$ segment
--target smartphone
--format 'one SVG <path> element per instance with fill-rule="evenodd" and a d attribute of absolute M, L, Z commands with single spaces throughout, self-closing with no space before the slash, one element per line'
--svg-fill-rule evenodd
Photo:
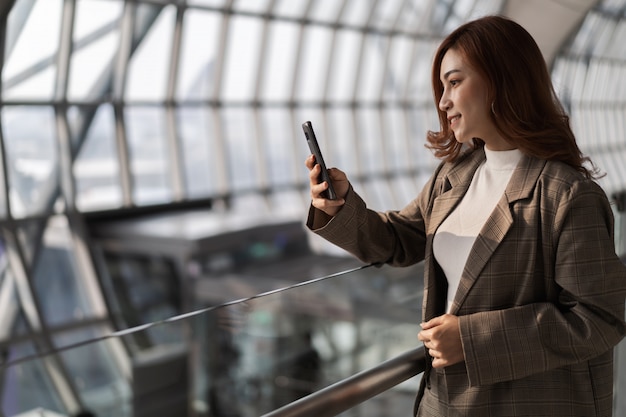
<path fill-rule="evenodd" d="M 326 181 L 328 184 L 328 188 L 322 193 L 322 197 L 333 200 L 338 198 L 335 192 L 329 175 L 320 149 L 311 123 L 309 120 L 301 124 L 310 150 L 315 157 L 316 163 L 320 165 L 321 169 L 321 173 L 318 179 L 318 183 Z"/>

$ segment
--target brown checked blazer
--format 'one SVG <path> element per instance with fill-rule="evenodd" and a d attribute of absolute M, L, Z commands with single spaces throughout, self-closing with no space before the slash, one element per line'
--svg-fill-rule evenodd
<path fill-rule="evenodd" d="M 597 184 L 565 164 L 523 156 L 498 204 L 483 227 L 472 248 L 450 313 L 459 316 L 465 362 L 442 369 L 432 369 L 427 362 L 414 412 L 418 416 L 610 416 L 612 412 L 613 376 L 613 347 L 625 336 L 624 309 L 626 293 L 626 268 L 614 252 L 613 215 L 606 195 Z M 484 149 L 475 149 L 454 163 L 442 163 L 414 201 L 401 210 L 381 213 L 368 210 L 360 197 L 350 188 L 343 209 L 332 219 L 312 207 L 306 224 L 315 232 L 368 263 L 387 263 L 397 266 L 407 266 L 424 260 L 424 301 L 422 313 L 424 322 L 444 313 L 448 282 L 433 257 L 432 242 L 436 230 L 465 194 L 476 169 L 485 158 Z"/>

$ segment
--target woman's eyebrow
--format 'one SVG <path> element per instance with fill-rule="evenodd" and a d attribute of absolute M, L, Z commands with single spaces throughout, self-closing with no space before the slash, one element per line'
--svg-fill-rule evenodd
<path fill-rule="evenodd" d="M 443 79 L 446 80 L 451 74 L 456 73 L 461 71 L 457 69 L 452 69 L 448 71 L 447 71 L 444 75 Z"/>

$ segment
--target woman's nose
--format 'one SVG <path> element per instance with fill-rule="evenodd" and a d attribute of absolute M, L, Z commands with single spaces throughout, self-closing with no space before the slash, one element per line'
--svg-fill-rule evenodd
<path fill-rule="evenodd" d="M 440 110 L 445 112 L 451 107 L 450 102 L 448 95 L 444 92 L 439 102 L 439 108 Z"/>

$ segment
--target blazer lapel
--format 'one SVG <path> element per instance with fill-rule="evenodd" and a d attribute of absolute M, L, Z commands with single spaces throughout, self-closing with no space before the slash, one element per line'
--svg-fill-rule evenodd
<path fill-rule="evenodd" d="M 426 247 L 430 249 L 426 252 L 424 273 L 425 279 L 423 307 L 423 319 L 426 321 L 445 312 L 445 303 L 447 288 L 447 282 L 440 268 L 436 263 L 432 250 L 433 239 L 437 229 L 466 193 L 474 173 L 485 157 L 484 151 L 478 150 L 468 155 L 465 160 L 456 165 L 452 166 L 448 172 L 444 173 L 439 183 L 435 187 L 440 187 L 439 194 L 434 200 L 427 228 L 427 243 Z"/>
<path fill-rule="evenodd" d="M 474 174 L 481 162 L 485 161 L 485 155 L 482 149 L 473 152 L 467 156 L 468 160 L 461 163 L 450 169 L 443 179 L 442 190 L 441 194 L 435 198 L 428 227 L 427 234 L 428 238 L 432 240 L 437 229 L 457 205 L 465 194 L 468 189 Z"/>
<path fill-rule="evenodd" d="M 463 303 L 468 293 L 480 275 L 485 266 L 497 248 L 504 239 L 507 233 L 513 224 L 512 206 L 515 201 L 529 197 L 533 190 L 546 161 L 523 155 L 505 190 L 504 194 L 483 226 L 473 245 L 463 272 L 455 298 L 450 310 L 450 314 L 456 314 Z"/>

